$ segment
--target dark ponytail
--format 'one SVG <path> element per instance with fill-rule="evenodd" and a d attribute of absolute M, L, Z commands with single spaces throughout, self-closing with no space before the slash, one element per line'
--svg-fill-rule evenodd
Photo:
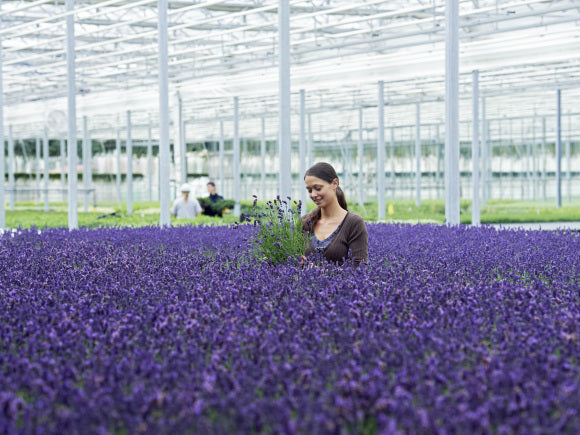
<path fill-rule="evenodd" d="M 345 195 L 343 191 L 340 187 L 341 186 L 337 186 L 336 192 L 337 198 L 339 204 L 344 210 L 348 210 L 348 205 L 346 200 Z"/>
<path fill-rule="evenodd" d="M 329 163 L 319 162 L 310 167 L 306 172 L 304 177 L 309 176 L 313 176 L 321 179 L 331 184 L 335 178 L 338 180 L 338 176 L 334 168 Z M 321 210 L 318 206 L 316 209 L 304 217 L 304 229 L 308 231 L 312 231 L 316 223 L 321 218 Z M 339 204 L 343 209 L 348 210 L 348 205 L 343 190 L 337 185 L 336 191 L 337 199 Z"/>

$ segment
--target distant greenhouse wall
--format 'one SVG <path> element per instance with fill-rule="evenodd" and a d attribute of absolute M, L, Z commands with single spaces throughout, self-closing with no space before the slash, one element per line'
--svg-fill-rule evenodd
<path fill-rule="evenodd" d="M 550 115 L 492 118 L 486 119 L 485 149 L 486 156 L 482 158 L 482 195 L 486 198 L 550 201 L 555 195 L 556 169 L 555 146 L 556 135 L 554 115 Z M 359 139 L 356 111 L 322 112 L 311 116 L 311 129 L 308 133 L 308 163 L 326 161 L 334 165 L 341 179 L 341 183 L 350 201 L 358 201 L 359 189 L 362 182 L 365 201 L 377 198 L 377 136 L 375 108 L 365 110 L 362 137 L 363 155 L 358 155 Z M 255 132 L 258 117 L 241 123 L 246 130 L 241 132 L 241 195 L 244 200 L 256 195 L 261 199 L 270 199 L 278 195 L 278 170 L 280 166 L 276 137 L 276 123 L 272 121 L 264 136 L 265 152 L 263 163 L 266 172 L 262 183 L 261 135 Z M 385 129 L 385 156 L 386 197 L 392 199 L 413 199 L 416 195 L 416 126 L 401 117 Z M 214 181 L 223 196 L 233 198 L 233 161 L 231 131 L 224 131 L 223 164 L 220 160 L 219 138 L 211 137 L 203 141 L 187 143 L 187 172 L 196 196 L 206 196 L 206 182 Z M 125 141 L 120 140 L 121 156 L 117 157 L 114 138 L 98 130 L 99 139 L 93 139 L 91 163 L 93 182 L 92 203 L 127 200 L 126 179 L 128 164 L 125 152 Z M 420 127 L 421 198 L 439 199 L 444 197 L 444 124 L 426 116 Z M 44 195 L 41 177 L 45 158 L 38 160 L 35 151 L 35 138 L 22 137 L 23 131 L 19 131 L 19 137 L 14 141 L 15 152 L 14 165 L 16 201 L 41 201 Z M 580 113 L 567 112 L 564 117 L 562 136 L 563 199 L 580 198 Z M 146 153 L 147 141 L 142 138 L 133 142 L 132 170 L 134 178 L 133 194 L 135 201 L 159 200 L 157 141 L 152 138 L 150 142 L 152 150 L 150 164 Z M 460 166 L 461 198 L 470 198 L 472 174 L 471 121 L 461 121 Z M 58 139 L 52 139 L 48 167 L 50 175 L 49 196 L 51 202 L 66 200 L 65 187 L 60 174 L 67 171 L 66 162 L 61 159 Z M 292 146 L 293 196 L 299 198 L 303 176 L 296 171 L 299 166 L 299 138 L 295 135 Z M 196 127 L 205 126 L 200 122 L 187 127 L 188 134 L 193 136 Z M 117 190 L 117 164 L 120 164 L 121 190 Z M 171 178 L 173 196 L 177 191 L 177 178 Z M 7 182 L 8 180 L 8 141 L 5 146 Z M 78 172 L 82 178 L 82 154 Z M 172 161 L 172 174 L 176 173 L 175 161 Z M 359 173 L 361 157 L 363 172 Z M 224 177 L 220 179 L 221 169 Z"/>

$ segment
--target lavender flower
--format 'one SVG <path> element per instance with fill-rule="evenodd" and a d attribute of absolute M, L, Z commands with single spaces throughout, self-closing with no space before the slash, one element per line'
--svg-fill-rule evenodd
<path fill-rule="evenodd" d="M 580 237 L 574 232 L 497 231 L 490 228 L 369 224 L 369 263 L 363 267 L 327 263 L 303 269 L 292 262 L 271 263 L 254 261 L 251 239 L 260 228 L 241 224 L 236 232 L 226 227 L 198 227 L 119 229 L 21 231 L 0 235 L 0 433 L 137 433 L 251 433 L 576 433 L 580 431 L 580 279 Z"/>

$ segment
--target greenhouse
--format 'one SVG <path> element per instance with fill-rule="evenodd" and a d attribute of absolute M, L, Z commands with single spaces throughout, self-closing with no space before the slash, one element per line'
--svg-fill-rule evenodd
<path fill-rule="evenodd" d="M 575 433 L 580 432 L 580 234 L 580 6 L 576 0 L 51 0 L 0 0 L 0 219 L 0 432 L 9 433 Z M 192 215 L 179 214 L 184 203 L 193 207 Z"/>

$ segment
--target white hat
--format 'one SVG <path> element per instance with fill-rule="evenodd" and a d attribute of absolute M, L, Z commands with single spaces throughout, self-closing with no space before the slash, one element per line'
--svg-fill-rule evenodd
<path fill-rule="evenodd" d="M 183 184 L 181 187 L 181 192 L 190 192 L 191 190 L 189 185 L 187 184 Z"/>

